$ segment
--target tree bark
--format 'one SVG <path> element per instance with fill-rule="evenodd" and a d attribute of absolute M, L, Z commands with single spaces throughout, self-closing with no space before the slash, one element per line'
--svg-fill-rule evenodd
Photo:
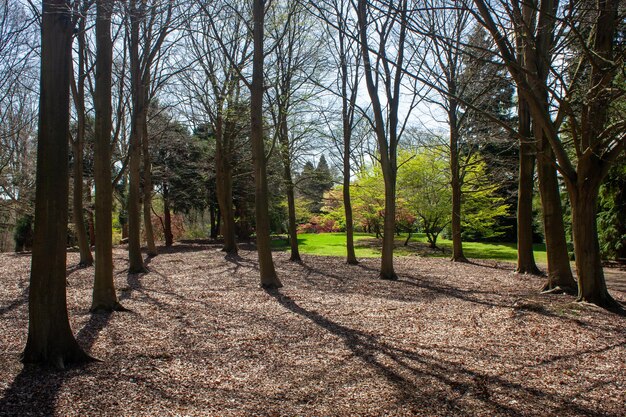
<path fill-rule="evenodd" d="M 143 209 L 144 231 L 146 239 L 147 254 L 150 258 L 158 255 L 157 251 L 152 223 L 152 187 L 151 162 L 147 118 L 147 99 L 144 99 L 144 104 L 142 122 L 142 133 L 141 137 L 143 164 Z M 145 94 L 147 97 L 147 88 L 144 86 L 146 90 Z"/>
<path fill-rule="evenodd" d="M 216 190 L 218 203 L 220 207 L 221 221 L 221 231 L 224 241 L 222 251 L 227 253 L 236 254 L 238 251 L 236 240 L 236 232 L 233 201 L 232 190 L 232 172 L 230 146 L 230 141 L 228 136 L 230 132 L 224 132 L 224 122 L 223 115 L 219 114 L 216 118 L 216 127 L 215 131 L 216 141 Z"/>
<path fill-rule="evenodd" d="M 283 179 L 285 183 L 288 206 L 288 229 L 290 246 L 291 252 L 290 257 L 290 261 L 301 262 L 301 257 L 299 251 L 297 233 L 297 226 L 295 206 L 295 199 L 294 186 L 291 169 L 291 162 L 289 134 L 287 121 L 286 106 L 282 99 L 278 99 L 278 119 L 279 127 L 278 137 L 281 148 L 281 154 L 283 166 Z"/>
<path fill-rule="evenodd" d="M 297 232 L 297 225 L 295 207 L 295 199 L 294 186 L 291 174 L 291 170 L 290 165 L 284 168 L 284 179 L 286 183 L 286 190 L 288 205 L 288 223 L 290 246 L 291 252 L 290 261 L 301 262 L 301 257 L 299 251 Z"/>
<path fill-rule="evenodd" d="M 69 103 L 72 39 L 71 7 L 66 0 L 44 0 L 42 9 L 40 93 L 35 208 L 35 225 L 29 296 L 29 321 L 27 342 L 22 357 L 23 363 L 35 363 L 63 369 L 66 365 L 86 362 L 92 359 L 81 349 L 72 333 L 67 313 L 66 294 L 66 251 L 69 185 L 68 180 L 68 145 L 70 112 Z"/>
<path fill-rule="evenodd" d="M 112 114 L 111 95 L 112 87 L 112 57 L 111 16 L 113 4 L 113 0 L 97 0 L 96 35 L 96 74 L 94 103 L 95 107 L 95 134 L 94 171 L 96 191 L 95 203 L 96 221 L 96 258 L 95 275 L 91 311 L 104 311 L 123 310 L 117 299 L 113 278 L 112 239 L 112 197 L 113 189 L 112 185 L 111 164 L 112 155 L 111 148 Z"/>
<path fill-rule="evenodd" d="M 396 201 L 396 169 L 390 165 L 387 169 L 383 168 L 383 172 L 385 188 L 385 208 L 383 230 L 383 236 L 381 262 L 380 278 L 386 280 L 397 280 L 398 278 L 395 272 L 393 262 L 393 256 L 395 236 L 395 223 Z M 384 171 L 387 171 L 386 176 Z"/>
<path fill-rule="evenodd" d="M 350 147 L 350 140 L 345 138 L 345 132 L 344 135 L 344 146 L 343 169 L 343 193 L 345 218 L 347 258 L 346 260 L 348 264 L 355 265 L 359 263 L 356 257 L 354 243 L 354 224 L 350 190 L 350 153 L 349 155 Z"/>
<path fill-rule="evenodd" d="M 217 227 L 216 210 L 214 204 L 210 204 L 209 206 L 210 226 L 210 238 L 214 240 L 217 239 L 218 234 L 217 229 L 219 228 Z"/>
<path fill-rule="evenodd" d="M 367 88 L 372 104 L 375 130 L 380 156 L 380 163 L 383 175 L 385 191 L 385 206 L 380 278 L 387 280 L 393 280 L 397 279 L 393 264 L 396 201 L 397 149 L 399 138 L 397 129 L 400 88 L 404 55 L 404 44 L 407 25 L 406 21 L 407 1 L 402 1 L 399 6 L 395 17 L 400 19 L 400 26 L 399 30 L 395 73 L 393 79 L 388 70 L 385 77 L 372 66 L 368 41 L 367 25 L 367 14 L 368 6 L 366 0 L 359 0 L 357 6 L 359 37 Z M 383 108 L 380 101 L 377 82 L 375 82 L 373 72 L 375 72 L 377 81 L 382 75 L 389 106 L 386 123 L 383 114 Z M 380 42 L 384 44 L 390 32 L 385 33 L 379 32 Z M 386 58 L 384 48 L 380 48 L 380 58 L 383 62 Z"/>
<path fill-rule="evenodd" d="M 517 218 L 517 264 L 516 273 L 539 275 L 541 272 L 535 262 L 533 250 L 533 220 L 532 209 L 534 174 L 535 157 L 534 152 L 534 145 L 531 138 L 531 120 L 528 107 L 526 101 L 520 98 L 518 106 L 519 132 L 521 138 L 519 142 L 519 162 L 518 185 Z"/>
<path fill-rule="evenodd" d="M 263 42 L 264 8 L 265 0 L 253 0 L 253 42 L 254 46 L 253 59 L 253 69 L 251 89 L 251 138 L 253 153 L 255 176 L 256 242 L 258 254 L 261 286 L 265 288 L 276 288 L 283 287 L 275 271 L 271 252 L 270 227 L 268 205 L 267 164 L 264 147 L 263 122 L 263 107 L 264 81 L 263 69 L 264 59 Z"/>
<path fill-rule="evenodd" d="M 93 259 L 85 225 L 83 210 L 83 152 L 85 137 L 86 126 L 85 109 L 85 87 L 84 83 L 85 73 L 85 65 L 84 61 L 85 47 L 85 34 L 86 26 L 85 21 L 86 17 L 82 16 L 79 20 L 78 37 L 78 75 L 74 99 L 77 115 L 77 132 L 75 140 L 72 143 L 74 157 L 73 172 L 73 202 L 72 211 L 74 226 L 77 237 L 80 255 L 79 267 L 86 267 L 93 265 Z"/>
<path fill-rule="evenodd" d="M 141 80 L 139 56 L 139 28 L 141 17 L 141 11 L 137 6 L 137 0 L 132 0 L 130 7 L 131 30 L 130 43 L 131 85 L 133 104 L 131 133 L 129 143 L 129 191 L 128 195 L 129 257 L 129 273 L 142 273 L 147 271 L 142 258 L 140 233 L 141 229 L 140 192 L 140 168 L 142 135 L 145 100 L 145 91 Z"/>
<path fill-rule="evenodd" d="M 163 194 L 164 216 L 164 226 L 165 246 L 170 248 L 173 244 L 173 236 L 171 222 L 171 213 L 169 201 L 169 191 L 167 185 L 163 184 Z"/>
<path fill-rule="evenodd" d="M 619 306 L 608 292 L 604 276 L 598 239 L 596 222 L 598 197 L 600 182 L 586 175 L 587 180 L 580 181 L 575 188 L 570 189 L 571 198 L 575 256 L 578 279 L 578 300 L 592 303 L 607 308 L 614 308 Z M 586 173 L 591 174 L 595 171 L 600 171 L 599 167 L 592 167 L 592 161 L 588 159 L 579 164 L 579 171 L 582 176 Z"/>
<path fill-rule="evenodd" d="M 538 168 L 540 193 L 542 204 L 542 209 L 548 266 L 548 276 L 547 281 L 542 291 L 576 293 L 576 285 L 571 270 L 566 240 L 558 181 L 554 164 L 554 155 L 547 140 L 538 125 L 535 129 L 535 139 L 539 145 L 537 162 Z"/>
<path fill-rule="evenodd" d="M 354 232 L 353 215 L 350 190 L 351 166 L 351 147 L 352 131 L 354 115 L 354 107 L 356 99 L 356 86 L 358 82 L 358 76 L 355 77 L 352 94 L 348 97 L 348 74 L 347 55 L 345 43 L 347 36 L 341 31 L 345 30 L 345 23 L 343 20 L 339 29 L 339 38 L 341 74 L 342 116 L 343 152 L 343 194 L 346 230 L 346 263 L 353 265 L 359 264 L 355 254 L 354 239 Z"/>
<path fill-rule="evenodd" d="M 450 99 L 450 109 L 448 113 L 450 132 L 450 161 L 452 201 L 452 211 L 451 230 L 453 246 L 451 260 L 455 262 L 468 262 L 463 253 L 461 230 L 461 201 L 462 195 L 460 173 L 459 152 L 458 148 L 459 142 L 459 137 L 457 117 L 457 107 L 454 103 L 454 99 Z"/>

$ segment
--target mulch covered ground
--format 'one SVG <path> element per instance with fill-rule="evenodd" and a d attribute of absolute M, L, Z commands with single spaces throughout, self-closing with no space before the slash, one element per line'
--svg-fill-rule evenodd
<path fill-rule="evenodd" d="M 100 362 L 62 372 L 25 367 L 18 361 L 27 332 L 27 289 L 30 259 L 29 255 L 0 254 L 0 415 L 117 416 L 177 415 L 315 415 L 502 415 L 511 416 L 534 415 L 626 415 L 626 318 L 591 306 L 576 304 L 571 296 L 537 294 L 542 278 L 512 274 L 512 264 L 454 264 L 446 260 L 406 257 L 395 260 L 400 281 L 390 282 L 377 280 L 378 261 L 372 258 L 350 268 L 341 259 L 306 256 L 302 265 L 288 262 L 286 253 L 275 253 L 277 269 L 285 287 L 270 293 L 259 288 L 255 251 L 241 250 L 240 257 L 226 258 L 216 245 L 180 244 L 149 261 L 149 274 L 127 275 L 124 248 L 115 249 L 116 284 L 121 301 L 131 312 L 93 315 L 89 313 L 93 268 L 74 270 L 77 254 L 70 254 L 68 261 L 68 304 L 72 326 L 81 345 Z M 615 298 L 626 302 L 625 274 L 612 273 L 609 285 Z"/>

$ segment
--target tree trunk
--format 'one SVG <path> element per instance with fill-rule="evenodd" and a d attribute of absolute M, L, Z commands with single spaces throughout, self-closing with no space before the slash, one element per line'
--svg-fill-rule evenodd
<path fill-rule="evenodd" d="M 281 154 L 283 166 L 283 179 L 285 183 L 288 206 L 288 228 L 290 247 L 291 250 L 290 261 L 301 262 L 301 257 L 299 251 L 297 233 L 297 226 L 295 206 L 295 200 L 294 185 L 291 170 L 291 161 L 289 135 L 287 120 L 286 110 L 283 105 L 281 100 L 279 100 L 278 119 L 279 119 L 278 136 L 281 148 Z"/>
<path fill-rule="evenodd" d="M 347 259 L 347 263 L 353 265 L 359 264 L 355 253 L 354 238 L 354 225 L 350 191 L 350 177 L 349 166 L 347 177 L 345 174 L 346 165 L 344 156 L 344 169 L 343 190 L 344 206 L 346 222 L 346 237 Z"/>
<path fill-rule="evenodd" d="M 396 190 L 396 176 L 394 168 L 390 167 L 387 169 L 383 168 L 383 172 L 385 187 L 385 207 L 383 231 L 383 236 L 381 262 L 380 278 L 386 280 L 394 280 L 398 279 L 393 267 L 393 256 L 395 232 Z"/>
<path fill-rule="evenodd" d="M 141 139 L 143 162 L 143 210 L 144 230 L 146 238 L 147 254 L 149 257 L 153 257 L 157 255 L 157 250 L 154 237 L 154 233 L 152 223 L 152 191 L 151 162 L 147 120 L 147 104 L 146 106 L 144 101 L 144 114 L 142 118 L 142 135 Z"/>
<path fill-rule="evenodd" d="M 214 240 L 217 239 L 218 234 L 217 232 L 218 226 L 217 228 L 216 210 L 215 206 L 211 203 L 209 207 L 210 225 L 210 238 Z"/>
<path fill-rule="evenodd" d="M 519 135 L 524 138 L 519 140 L 519 162 L 518 185 L 517 218 L 517 251 L 518 257 L 516 271 L 517 273 L 538 275 L 541 273 L 535 262 L 533 250 L 533 221 L 532 208 L 535 158 L 534 153 L 534 147 L 531 141 L 531 120 L 527 104 L 524 99 L 519 99 L 518 109 L 519 125 Z"/>
<path fill-rule="evenodd" d="M 141 229 L 140 192 L 140 183 L 141 137 L 143 130 L 143 122 L 145 98 L 145 90 L 142 85 L 141 79 L 139 57 L 139 29 L 141 14 L 137 7 L 137 0 L 132 0 L 130 13 L 131 23 L 130 55 L 133 104 L 131 132 L 129 143 L 129 190 L 128 197 L 129 257 L 129 273 L 140 273 L 147 272 L 142 258 L 140 233 Z"/>
<path fill-rule="evenodd" d="M 112 59 L 111 16 L 113 4 L 113 0 L 98 0 L 96 4 L 97 9 L 96 28 L 96 78 L 94 104 L 95 108 L 95 132 L 94 171 L 96 191 L 95 205 L 96 219 L 96 258 L 95 275 L 91 311 L 110 311 L 122 309 L 116 295 L 113 276 L 112 241 L 112 196 L 113 192 L 111 170 L 111 145 L 112 117 L 111 95 L 112 83 Z"/>
<path fill-rule="evenodd" d="M 462 193 L 461 186 L 460 173 L 459 152 L 458 148 L 459 136 L 457 121 L 456 108 L 451 104 L 452 109 L 449 113 L 450 135 L 450 160 L 451 180 L 452 202 L 452 210 L 451 231 L 453 244 L 451 260 L 455 262 L 468 262 L 463 253 L 461 230 L 461 199 Z"/>
<path fill-rule="evenodd" d="M 22 357 L 23 363 L 35 363 L 63 368 L 68 364 L 86 362 L 92 359 L 81 349 L 72 333 L 67 313 L 66 294 L 66 252 L 69 184 L 68 179 L 69 96 L 72 42 L 71 6 L 64 0 L 44 0 L 42 14 L 41 45 L 41 68 L 35 208 L 35 228 L 30 281 L 28 338 Z"/>
<path fill-rule="evenodd" d="M 80 254 L 79 268 L 93 265 L 93 257 L 91 252 L 84 220 L 83 207 L 83 152 L 85 137 L 86 126 L 85 113 L 85 87 L 84 85 L 85 69 L 84 57 L 85 53 L 85 21 L 86 17 L 82 16 L 79 20 L 78 39 L 78 75 L 74 99 L 77 116 L 77 132 L 75 140 L 72 143 L 74 157 L 73 172 L 73 203 L 72 212 L 74 225 L 77 237 Z"/>
<path fill-rule="evenodd" d="M 345 80 L 346 75 L 344 73 L 343 90 L 343 131 L 343 193 L 345 217 L 347 259 L 347 263 L 353 265 L 359 264 L 355 254 L 354 239 L 354 233 L 353 216 L 350 191 L 350 182 L 351 172 L 350 159 L 351 151 L 350 147 L 352 130 L 348 115 L 347 100 L 347 80 Z M 347 72 L 347 66 L 342 63 L 343 71 Z"/>
<path fill-rule="evenodd" d="M 169 191 L 167 185 L 163 184 L 163 195 L 164 217 L 164 225 L 165 247 L 171 247 L 173 243 L 173 236 L 171 224 L 171 214 L 169 200 Z"/>
<path fill-rule="evenodd" d="M 539 178 L 539 185 L 542 204 L 542 209 L 548 266 L 548 279 L 542 291 L 576 293 L 576 283 L 573 278 L 569 261 L 562 211 L 558 181 L 555 168 L 553 162 L 554 156 L 547 140 L 538 126 L 536 128 L 535 138 L 539 146 L 537 162 Z"/>
<path fill-rule="evenodd" d="M 251 91 L 251 138 L 253 153 L 255 176 L 256 242 L 258 254 L 261 286 L 265 288 L 276 288 L 283 287 L 275 271 L 271 252 L 270 227 L 268 206 L 267 165 L 264 146 L 263 124 L 262 120 L 264 85 L 264 76 L 263 72 L 264 56 L 263 48 L 264 0 L 253 0 L 253 18 L 254 22 L 253 35 L 254 50 L 253 55 L 253 67 Z"/>
<path fill-rule="evenodd" d="M 86 214 L 87 216 L 87 222 L 88 234 L 90 246 L 95 246 L 96 241 L 95 232 L 95 227 L 94 212 L 92 204 L 92 195 L 91 191 L 92 185 L 91 181 L 88 181 L 87 185 L 87 189 L 86 200 L 88 209 Z"/>
<path fill-rule="evenodd" d="M 231 156 L 228 150 L 228 145 L 223 127 L 224 123 L 222 116 L 218 114 L 216 124 L 216 156 L 215 160 L 216 164 L 216 192 L 222 220 L 221 225 L 221 230 L 224 241 L 223 252 L 235 254 L 239 251 L 236 242 L 236 233 L 233 202 L 232 191 L 232 177 Z"/>
<path fill-rule="evenodd" d="M 82 157 L 84 138 L 81 138 L 80 128 L 76 140 L 72 145 L 74 155 L 73 178 L 73 203 L 72 212 L 73 220 L 77 237 L 80 255 L 79 267 L 85 267 L 93 265 L 93 257 L 90 248 L 90 244 L 87 233 L 83 211 L 83 157 Z"/>
<path fill-rule="evenodd" d="M 583 301 L 591 303 L 607 308 L 614 308 L 620 306 L 609 294 L 606 285 L 601 260 L 596 221 L 599 188 L 601 181 L 597 180 L 600 167 L 591 168 L 591 163 L 587 160 L 579 161 L 579 172 L 584 180 L 578 182 L 575 187 L 570 187 L 570 196 L 571 200 L 576 268 L 578 277 L 578 301 Z M 585 164 L 590 165 L 585 168 Z"/>
<path fill-rule="evenodd" d="M 287 173 L 288 168 L 285 168 L 285 180 L 287 183 L 287 187 L 288 215 L 290 246 L 291 250 L 290 261 L 301 262 L 301 257 L 299 251 L 297 232 L 297 227 L 295 207 L 295 202 L 294 185 L 291 176 L 290 167 L 289 169 L 289 173 Z"/>

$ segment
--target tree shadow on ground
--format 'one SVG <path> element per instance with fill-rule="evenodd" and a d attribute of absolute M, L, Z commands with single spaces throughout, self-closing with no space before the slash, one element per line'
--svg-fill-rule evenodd
<path fill-rule="evenodd" d="M 30 364 L 26 364 L 21 371 L 15 378 L 0 400 L 0 416 L 50 416 L 55 415 L 55 408 L 58 394 L 64 382 L 84 372 L 87 365 L 61 370 Z M 89 351 L 93 346 L 99 334 L 110 321 L 112 313 L 92 314 L 89 320 L 76 335 L 76 339 L 85 351 Z"/>
<path fill-rule="evenodd" d="M 522 382 L 514 382 L 507 380 L 506 375 L 497 375 L 471 370 L 458 363 L 442 360 L 426 350 L 422 352 L 396 347 L 384 341 L 380 337 L 347 327 L 331 320 L 316 312 L 303 308 L 291 298 L 277 290 L 266 290 L 278 303 L 291 312 L 310 321 L 336 337 L 340 338 L 355 358 L 359 359 L 368 367 L 386 379 L 396 389 L 398 406 L 410 404 L 413 410 L 422 414 L 433 412 L 449 414 L 471 414 L 472 409 L 465 400 L 470 397 L 480 402 L 495 415 L 521 416 L 526 414 L 523 410 L 513 405 L 524 401 L 539 404 L 548 412 L 559 414 L 580 414 L 594 416 L 601 415 L 583 405 L 572 403 L 570 398 L 539 389 L 525 386 Z M 448 393 L 439 391 L 435 396 L 430 388 L 433 384 L 444 385 Z M 554 357 L 544 363 L 562 359 Z M 587 352 L 578 352 L 579 357 Z M 511 397 L 520 400 L 511 402 Z"/>
<path fill-rule="evenodd" d="M 20 307 L 28 302 L 29 286 L 22 289 L 22 293 L 16 299 L 6 306 L 0 308 L 0 316 L 8 313 Z"/>

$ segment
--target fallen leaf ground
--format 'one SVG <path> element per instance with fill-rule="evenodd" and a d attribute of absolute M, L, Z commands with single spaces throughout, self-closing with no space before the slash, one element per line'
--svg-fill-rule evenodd
<path fill-rule="evenodd" d="M 78 256 L 70 254 L 68 261 L 68 307 L 72 326 L 81 345 L 100 362 L 62 372 L 25 367 L 18 360 L 26 340 L 29 255 L 0 254 L 0 416 L 55 415 L 59 416 L 238 415 L 401 415 L 562 416 L 579 415 L 626 416 L 626 318 L 594 307 L 575 303 L 571 296 L 537 294 L 542 278 L 512 274 L 512 264 L 483 261 L 479 264 L 455 264 L 443 259 L 405 257 L 396 259 L 399 282 L 377 280 L 377 259 L 365 259 L 357 266 L 346 266 L 340 258 L 305 256 L 302 264 L 289 263 L 286 253 L 275 253 L 276 266 L 285 288 L 270 293 L 259 289 L 256 253 L 244 247 L 238 257 L 225 257 L 214 244 L 184 244 L 165 250 L 149 262 L 149 274 L 127 275 L 124 248 L 115 248 L 116 284 L 121 301 L 131 312 L 93 315 L 89 313 L 93 268 L 72 270 Z M 616 300 L 626 301 L 625 273 L 612 272 L 608 284 Z"/>

